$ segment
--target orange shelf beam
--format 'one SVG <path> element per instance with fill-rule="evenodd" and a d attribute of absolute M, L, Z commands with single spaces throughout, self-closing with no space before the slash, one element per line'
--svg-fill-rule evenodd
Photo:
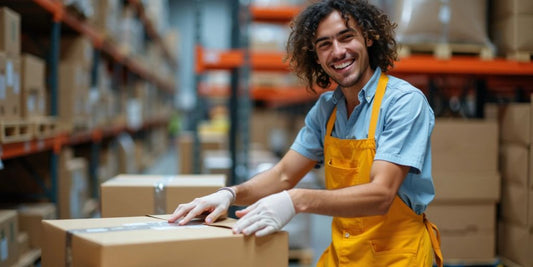
<path fill-rule="evenodd" d="M 288 23 L 301 11 L 301 7 L 297 6 L 280 6 L 272 7 L 256 6 L 252 5 L 250 8 L 251 15 L 253 21 L 260 22 Z"/>

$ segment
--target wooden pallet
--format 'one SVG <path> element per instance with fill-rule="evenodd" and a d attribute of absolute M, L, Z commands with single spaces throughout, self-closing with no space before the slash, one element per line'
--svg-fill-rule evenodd
<path fill-rule="evenodd" d="M 289 261 L 293 262 L 293 261 L 298 263 L 300 265 L 308 265 L 310 266 L 313 262 L 313 250 L 310 248 L 304 248 L 302 249 L 290 249 L 289 252 Z"/>
<path fill-rule="evenodd" d="M 27 141 L 31 139 L 32 137 L 31 125 L 29 122 L 20 120 L 22 121 L 0 121 L 0 143 L 11 143 L 16 142 Z"/>
<path fill-rule="evenodd" d="M 436 58 L 443 59 L 450 59 L 454 55 L 465 55 L 463 54 L 475 55 L 484 60 L 490 60 L 495 57 L 493 49 L 485 45 L 471 44 L 445 43 L 418 43 L 416 44 L 399 44 L 398 54 L 400 58 L 409 56 L 415 53 L 432 53 Z"/>
<path fill-rule="evenodd" d="M 509 60 L 521 62 L 532 62 L 533 60 L 533 51 L 513 51 L 515 52 L 510 52 L 506 53 L 506 58 Z"/>
<path fill-rule="evenodd" d="M 31 121 L 33 129 L 33 136 L 37 138 L 46 138 L 51 137 L 57 134 L 59 130 L 57 119 L 53 117 L 43 117 L 41 118 L 37 118 L 31 119 Z"/>

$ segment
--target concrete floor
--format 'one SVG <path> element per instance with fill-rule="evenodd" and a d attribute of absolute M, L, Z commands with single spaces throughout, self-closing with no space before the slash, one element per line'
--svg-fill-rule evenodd
<path fill-rule="evenodd" d="M 309 221 L 303 232 L 298 226 L 302 224 L 300 218 L 294 219 L 289 223 L 293 226 L 289 232 L 289 237 L 291 240 L 290 244 L 298 244 L 312 250 L 313 254 L 313 263 L 311 266 L 315 266 L 318 259 L 325 248 L 329 245 L 331 238 L 331 217 L 311 214 L 307 214 L 304 219 Z M 155 160 L 153 165 L 148 168 L 143 172 L 146 174 L 153 174 L 172 175 L 177 174 L 179 169 L 177 156 L 178 154 L 173 146 L 169 151 L 156 160 Z M 309 266 L 300 264 L 296 261 L 292 260 L 289 266 L 292 267 L 298 267 Z"/>

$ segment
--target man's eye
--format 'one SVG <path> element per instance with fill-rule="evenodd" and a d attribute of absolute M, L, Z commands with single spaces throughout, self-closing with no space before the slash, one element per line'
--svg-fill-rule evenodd
<path fill-rule="evenodd" d="M 324 48 L 328 46 L 329 44 L 329 42 L 321 42 L 317 44 L 317 48 Z"/>
<path fill-rule="evenodd" d="M 345 34 L 343 35 L 342 35 L 340 39 L 343 40 L 350 40 L 355 36 L 352 34 Z"/>

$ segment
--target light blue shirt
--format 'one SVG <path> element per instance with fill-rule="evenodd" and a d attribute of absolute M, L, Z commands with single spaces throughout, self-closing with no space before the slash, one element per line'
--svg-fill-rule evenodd
<path fill-rule="evenodd" d="M 421 91 L 402 79 L 390 76 L 381 106 L 376 131 L 376 151 L 375 160 L 383 160 L 397 164 L 412 167 L 399 189 L 398 195 L 409 207 L 418 214 L 423 213 L 429 203 L 433 200 L 435 193 L 431 173 L 431 135 L 435 121 L 434 114 L 425 96 Z M 347 116 L 347 109 L 344 96 L 339 87 L 333 92 L 324 92 L 308 113 L 305 119 L 305 125 L 300 131 L 291 147 L 295 151 L 312 160 L 317 161 L 322 165 L 324 154 L 324 139 L 326 132 L 326 125 L 335 105 L 337 109 L 335 125 L 331 136 L 343 139 L 367 139 L 373 100 L 381 71 L 378 67 L 373 76 L 359 93 L 358 97 L 360 104 L 356 106 L 349 118 Z"/>

